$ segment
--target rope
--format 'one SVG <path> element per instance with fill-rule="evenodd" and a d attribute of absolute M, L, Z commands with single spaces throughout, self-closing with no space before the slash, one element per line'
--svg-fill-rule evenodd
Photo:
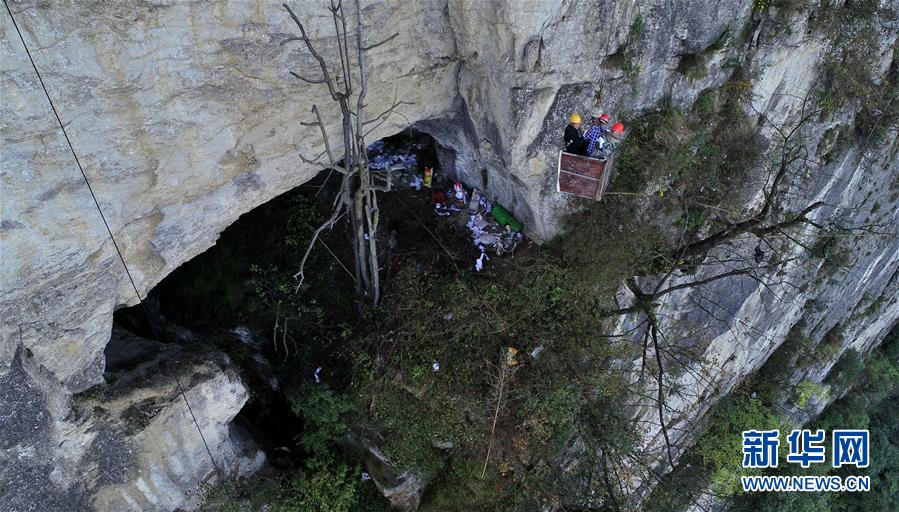
<path fill-rule="evenodd" d="M 322 244 L 325 248 L 332 256 L 335 260 L 354 282 L 356 282 L 356 278 L 348 269 L 337 256 L 326 244 L 320 237 L 316 241 Z M 304 223 L 308 228 L 314 232 L 316 228 L 314 228 L 307 223 Z"/>
<path fill-rule="evenodd" d="M 60 127 L 94 203 L 123 266 L 140 305 L 151 328 L 155 342 L 160 341 L 157 329 L 136 285 L 132 275 L 126 263 L 123 255 L 116 241 L 94 191 L 75 151 L 69 137 L 33 58 L 8 4 L 7 0 L 3 0 L 7 11 L 16 30 L 53 112 Z M 174 375 L 175 381 L 179 392 L 185 403 L 215 470 L 220 480 L 224 482 L 224 475 L 215 460 L 178 377 Z"/>

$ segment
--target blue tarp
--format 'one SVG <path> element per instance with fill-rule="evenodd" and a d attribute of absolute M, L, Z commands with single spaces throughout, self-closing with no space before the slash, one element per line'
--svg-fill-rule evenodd
<path fill-rule="evenodd" d="M 379 140 L 368 146 L 367 150 L 369 161 L 369 168 L 373 170 L 385 170 L 395 165 L 401 165 L 405 167 L 413 167 L 417 166 L 417 158 L 415 154 L 409 153 L 389 153 L 385 152 L 385 144 L 383 140 Z"/>

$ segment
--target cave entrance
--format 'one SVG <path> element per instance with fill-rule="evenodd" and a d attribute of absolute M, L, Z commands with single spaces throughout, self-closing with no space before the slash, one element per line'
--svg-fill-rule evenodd
<path fill-rule="evenodd" d="M 253 301 L 275 284 L 269 282 L 273 274 L 290 272 L 291 281 L 313 232 L 330 213 L 341 182 L 338 173 L 325 170 L 307 182 L 278 196 L 242 215 L 222 232 L 215 245 L 176 269 L 149 292 L 145 302 L 169 322 L 203 333 L 214 333 L 241 323 L 262 329 L 256 310 L 264 306 Z M 387 249 L 387 236 L 400 236 L 402 244 L 413 252 L 436 243 L 425 228 L 441 229 L 432 223 L 433 210 L 427 196 L 412 197 L 410 183 L 412 175 L 421 175 L 425 166 L 435 169 L 434 188 L 450 188 L 454 178 L 442 169 L 453 156 L 453 152 L 439 146 L 431 135 L 413 127 L 376 141 L 369 145 L 370 169 L 383 180 L 390 172 L 392 185 L 391 192 L 378 192 L 382 219 L 377 237 L 385 239 L 378 250 Z M 346 294 L 353 291 L 353 257 L 347 220 L 343 219 L 332 229 L 324 232 L 312 252 L 309 275 L 317 275 L 304 292 L 329 314 L 343 317 L 356 315 L 352 297 Z M 136 308 L 124 308 L 116 313 L 115 319 L 122 325 L 142 334 L 152 335 L 141 314 L 135 314 Z M 164 329 L 163 335 L 174 341 L 190 339 L 190 334 Z M 382 271 L 388 271 L 383 260 L 388 254 L 381 254 Z"/>
<path fill-rule="evenodd" d="M 293 276 L 315 230 L 329 214 L 340 185 L 337 173 L 322 172 L 315 178 L 243 214 L 221 234 L 215 245 L 175 270 L 150 291 L 144 302 L 154 326 L 150 325 L 140 305 L 115 312 L 115 331 L 125 330 L 152 340 L 155 328 L 161 342 L 192 350 L 216 349 L 228 355 L 250 391 L 250 399 L 236 419 L 255 434 L 274 467 L 297 465 L 298 456 L 295 438 L 303 430 L 302 420 L 292 412 L 291 391 L 321 381 L 338 390 L 349 383 L 355 355 L 347 332 L 367 328 L 358 313 L 354 295 L 353 257 L 348 220 L 344 219 L 317 241 L 308 261 L 304 286 L 298 291 Z M 382 220 L 378 235 L 384 293 L 392 287 L 391 271 L 397 263 L 413 260 L 436 266 L 448 263 L 437 239 L 461 235 L 435 218 L 429 197 L 408 187 L 408 179 L 426 167 L 438 168 L 434 184 L 449 185 L 448 178 L 438 170 L 451 152 L 439 147 L 431 136 L 413 128 L 370 144 L 371 169 L 383 173 L 393 167 L 407 167 L 405 171 L 393 170 L 392 192 L 378 193 Z M 115 380 L 124 360 L 130 364 L 142 357 L 135 344 L 133 354 L 121 343 L 110 343 L 107 381 Z"/>

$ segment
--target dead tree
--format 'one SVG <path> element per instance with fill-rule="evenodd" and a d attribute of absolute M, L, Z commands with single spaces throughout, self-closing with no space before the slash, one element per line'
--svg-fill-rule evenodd
<path fill-rule="evenodd" d="M 711 385 L 708 376 L 696 374 L 691 360 L 680 353 L 676 340 L 667 339 L 660 318 L 665 313 L 661 300 L 671 293 L 687 290 L 702 297 L 707 286 L 717 281 L 740 277 L 754 280 L 760 287 L 772 293 L 779 287 L 789 290 L 800 288 L 778 276 L 778 270 L 799 257 L 789 252 L 798 247 L 813 250 L 803 242 L 800 229 L 812 227 L 818 237 L 839 231 L 844 236 L 870 235 L 891 236 L 891 230 L 875 225 L 850 226 L 842 221 L 839 209 L 833 208 L 822 218 L 814 218 L 812 214 L 829 205 L 820 200 L 791 207 L 787 204 L 798 177 L 818 166 L 804 140 L 802 132 L 805 125 L 821 113 L 811 107 L 814 89 L 803 98 L 798 120 L 790 127 L 775 126 L 760 115 L 761 120 L 771 127 L 776 143 L 775 156 L 764 179 L 761 204 L 737 220 L 718 218 L 719 225 L 703 236 L 685 240 L 655 260 L 655 276 L 627 278 L 625 284 L 632 297 L 628 303 L 607 313 L 611 315 L 636 315 L 637 328 L 620 336 L 630 337 L 633 331 L 639 332 L 642 343 L 642 353 L 636 385 L 631 391 L 644 403 L 653 404 L 664 447 L 662 468 L 654 455 L 618 454 L 604 446 L 598 448 L 603 473 L 640 471 L 648 479 L 661 483 L 666 470 L 674 469 L 678 451 L 686 447 L 676 445 L 670 432 L 671 426 L 669 417 L 674 411 L 667 403 L 666 397 L 673 393 L 684 394 L 672 384 L 671 366 L 693 373 L 694 377 Z M 606 478 L 607 491 L 614 502 L 615 494 L 624 495 L 623 489 L 615 488 Z M 674 284 L 675 276 L 697 276 Z M 698 491 L 699 495 L 718 497 L 708 489 Z M 689 497 L 695 506 L 702 510 L 703 506 Z M 711 270 L 707 275 L 700 274 L 699 270 Z M 700 425 L 689 425 L 690 429 L 699 429 Z M 683 491 L 674 489 L 676 495 Z"/>
<path fill-rule="evenodd" d="M 352 234 L 352 244 L 355 262 L 354 269 L 357 294 L 361 302 L 377 305 L 380 299 L 380 286 L 377 241 L 379 218 L 377 191 L 386 189 L 376 185 L 368 167 L 365 136 L 386 121 L 396 108 L 409 102 L 395 100 L 388 109 L 368 120 L 364 111 L 368 84 L 365 65 L 366 52 L 384 44 L 396 37 L 397 33 L 377 43 L 366 45 L 363 36 L 363 16 L 359 0 L 355 2 L 356 20 L 355 45 L 351 47 L 343 1 L 331 0 L 329 9 L 334 23 L 334 35 L 339 56 L 339 66 L 333 73 L 324 58 L 314 45 L 303 23 L 286 3 L 282 4 L 300 31 L 300 35 L 286 40 L 303 42 L 318 65 L 321 77 L 312 77 L 291 71 L 292 75 L 305 83 L 325 85 L 333 101 L 340 107 L 343 155 L 336 154 L 317 105 L 312 105 L 311 109 L 316 121 L 300 124 L 319 128 L 325 149 L 313 159 L 300 155 L 303 162 L 343 176 L 330 218 L 316 229 L 300 263 L 299 270 L 293 277 L 298 281 L 297 290 L 302 286 L 305 276 L 305 265 L 314 245 L 324 231 L 331 228 L 345 215 L 349 218 Z"/>
<path fill-rule="evenodd" d="M 665 355 L 671 356 L 672 344 L 659 343 L 663 336 L 657 314 L 660 299 L 673 292 L 686 289 L 699 289 L 716 281 L 741 276 L 749 277 L 768 289 L 775 285 L 770 276 L 773 270 L 783 265 L 788 259 L 759 256 L 759 248 L 763 243 L 773 250 L 773 245 L 767 239 L 772 236 L 789 236 L 789 230 L 805 225 L 824 228 L 808 217 L 811 213 L 823 206 L 823 201 L 814 201 L 795 211 L 784 211 L 783 200 L 790 186 L 790 176 L 802 174 L 800 169 L 812 164 L 807 147 L 801 137 L 801 131 L 805 124 L 820 113 L 816 110 L 807 109 L 807 97 L 798 121 L 790 130 L 771 125 L 778 137 L 779 153 L 762 189 L 763 201 L 760 207 L 738 220 L 723 220 L 721 227 L 698 239 L 685 241 L 669 252 L 670 256 L 657 262 L 661 276 L 647 289 L 635 276 L 626 280 L 626 286 L 633 296 L 632 304 L 612 312 L 619 314 L 637 313 L 645 319 L 646 325 L 643 342 L 640 382 L 648 365 L 647 356 L 652 354 L 656 392 L 655 400 L 660 429 L 665 442 L 667 463 L 673 468 L 675 464 L 674 448 L 669 433 L 665 415 L 666 410 Z M 754 238 L 759 241 L 754 254 L 739 254 L 739 250 L 725 258 L 716 256 L 714 251 L 744 238 Z M 676 284 L 668 284 L 676 273 L 693 274 L 701 267 L 720 268 L 712 275 Z M 677 364 L 677 356 L 668 358 Z"/>
<path fill-rule="evenodd" d="M 487 450 L 481 475 L 481 479 L 485 477 L 489 462 L 495 435 L 497 425 L 501 412 L 505 406 L 508 395 L 508 388 L 511 380 L 517 368 L 518 363 L 515 359 L 515 355 L 518 351 L 512 347 L 508 347 L 501 351 L 499 365 L 492 365 L 495 371 L 491 376 L 495 405 L 493 418 Z"/>

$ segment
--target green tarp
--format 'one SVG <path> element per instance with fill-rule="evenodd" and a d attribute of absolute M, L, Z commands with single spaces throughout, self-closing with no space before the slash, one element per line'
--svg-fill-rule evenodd
<path fill-rule="evenodd" d="M 514 232 L 519 232 L 523 230 L 523 224 L 519 221 L 507 210 L 498 204 L 494 203 L 492 207 L 491 214 L 500 226 L 501 228 L 508 224 L 509 224 Z"/>

